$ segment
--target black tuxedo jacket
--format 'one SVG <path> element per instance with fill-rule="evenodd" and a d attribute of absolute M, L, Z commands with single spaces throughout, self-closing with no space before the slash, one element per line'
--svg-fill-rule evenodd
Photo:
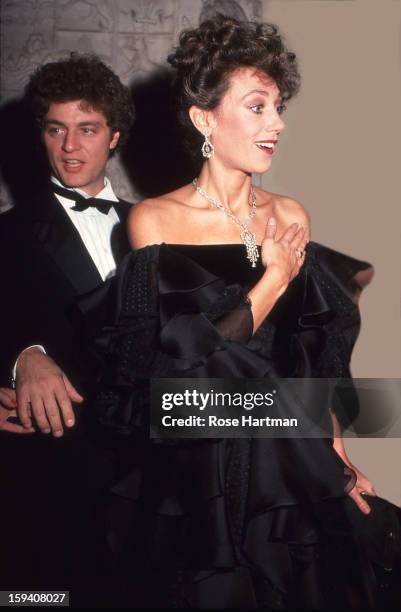
<path fill-rule="evenodd" d="M 113 463 L 107 452 L 92 437 L 90 402 L 76 408 L 77 424 L 60 439 L 45 434 L 19 435 L 2 432 L 0 439 L 0 461 L 4 502 L 0 513 L 8 527 L 3 531 L 0 558 L 2 588 L 20 586 L 36 588 L 63 585 L 84 596 L 89 587 L 88 577 L 96 575 L 103 562 L 103 549 L 100 543 L 105 531 L 96 527 L 96 510 L 100 493 L 106 490 L 113 477 Z M 10 386 L 10 371 L 19 352 L 31 344 L 41 344 L 83 395 L 89 399 L 89 391 L 94 375 L 90 356 L 82 340 L 88 319 L 94 315 L 80 304 L 87 303 L 92 291 L 98 297 L 100 286 L 106 288 L 77 231 L 51 190 L 39 194 L 22 209 L 14 209 L 0 215 L 0 275 L 2 287 L 0 302 L 0 384 Z M 130 205 L 120 200 L 115 206 L 121 222 L 115 229 L 112 244 L 117 264 L 129 248 L 125 232 L 125 221 Z"/>
<path fill-rule="evenodd" d="M 23 210 L 15 208 L 0 215 L 0 276 L 3 289 L 0 304 L 1 349 L 0 354 L 0 385 L 9 386 L 11 369 L 15 360 L 22 349 L 33 344 L 42 344 L 47 352 L 66 373 L 74 384 L 84 391 L 89 378 L 93 374 L 83 341 L 85 318 L 91 316 L 81 304 L 86 302 L 84 298 L 104 283 L 79 234 L 57 199 L 50 190 L 37 195 Z M 129 249 L 124 223 L 131 204 L 121 200 L 114 205 L 121 222 L 115 229 L 112 238 L 112 248 L 117 264 Z"/>

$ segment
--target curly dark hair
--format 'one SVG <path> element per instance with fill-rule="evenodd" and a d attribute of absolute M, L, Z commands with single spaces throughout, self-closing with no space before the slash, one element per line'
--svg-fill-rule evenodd
<path fill-rule="evenodd" d="M 123 143 L 126 138 L 135 118 L 134 106 L 129 89 L 123 85 L 118 76 L 94 54 L 83 54 L 71 53 L 69 57 L 45 64 L 37 69 L 32 75 L 25 89 L 25 97 L 33 112 L 38 125 L 41 129 L 50 105 L 55 102 L 66 102 L 76 100 L 83 100 L 91 107 L 103 113 L 112 132 L 120 132 L 119 145 Z"/>
<path fill-rule="evenodd" d="M 252 67 L 263 72 L 275 81 L 279 89 L 283 103 L 291 99 L 299 91 L 300 77 L 295 54 L 286 48 L 276 26 L 272 24 L 242 21 L 217 13 L 215 18 L 204 21 L 198 28 L 185 30 L 180 35 L 179 44 L 169 56 L 168 61 L 176 71 L 173 90 L 174 102 L 187 145 L 191 153 L 198 157 L 202 137 L 192 124 L 188 111 L 193 104 L 205 110 L 212 110 L 216 108 L 229 87 L 229 76 L 237 69 L 243 67 Z M 285 108 L 284 103 L 281 110 Z"/>

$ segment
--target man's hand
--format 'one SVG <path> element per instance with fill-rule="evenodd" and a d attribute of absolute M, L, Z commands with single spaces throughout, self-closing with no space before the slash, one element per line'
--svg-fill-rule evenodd
<path fill-rule="evenodd" d="M 72 402 L 81 403 L 84 399 L 75 389 L 65 374 L 50 357 L 34 347 L 23 351 L 18 360 L 16 372 L 16 388 L 17 412 L 23 426 L 27 429 L 32 428 L 32 417 L 42 432 L 47 433 L 52 432 L 54 436 L 59 437 L 63 435 L 63 423 L 68 427 L 72 427 L 76 421 L 72 407 Z"/>
<path fill-rule="evenodd" d="M 10 422 L 9 419 L 17 417 L 17 413 L 16 408 L 17 404 L 16 399 L 16 394 L 14 390 L 9 388 L 0 388 L 0 431 L 5 431 L 18 434 L 34 433 L 34 428 L 26 428 L 19 424 Z"/>

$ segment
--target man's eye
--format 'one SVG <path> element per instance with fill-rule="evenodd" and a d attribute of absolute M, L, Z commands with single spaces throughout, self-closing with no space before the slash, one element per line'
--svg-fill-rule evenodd
<path fill-rule="evenodd" d="M 95 133 L 95 132 L 94 128 L 90 127 L 83 127 L 82 130 L 84 134 L 91 134 Z"/>
<path fill-rule="evenodd" d="M 253 112 L 258 114 L 262 113 L 264 106 L 263 104 L 258 104 L 250 107 L 250 108 Z"/>
<path fill-rule="evenodd" d="M 57 135 L 61 133 L 62 132 L 62 128 L 58 127 L 49 127 L 47 130 L 47 132 L 51 135 Z"/>
<path fill-rule="evenodd" d="M 283 114 L 286 109 L 287 108 L 285 104 L 282 104 L 277 107 L 277 111 L 279 115 Z"/>

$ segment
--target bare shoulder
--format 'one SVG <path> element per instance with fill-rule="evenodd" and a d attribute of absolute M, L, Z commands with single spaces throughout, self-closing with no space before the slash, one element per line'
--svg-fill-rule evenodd
<path fill-rule="evenodd" d="M 174 225 L 175 210 L 179 202 L 179 190 L 160 196 L 146 199 L 134 206 L 131 210 L 128 219 L 128 236 L 132 247 L 138 249 L 150 245 L 169 241 L 169 228 Z"/>
<path fill-rule="evenodd" d="M 192 220 L 195 209 L 192 203 L 194 192 L 193 186 L 189 184 L 161 196 L 146 199 L 134 206 L 129 215 L 128 222 L 128 235 L 133 248 L 140 248 L 154 244 L 181 242 L 182 235 L 187 227 L 191 228 L 195 225 Z"/>
<path fill-rule="evenodd" d="M 303 227 L 307 228 L 308 235 L 310 235 L 310 216 L 305 206 L 295 199 L 288 196 L 262 191 L 264 197 L 269 210 L 269 215 L 275 216 L 278 224 L 284 231 L 290 224 L 297 223 Z"/>
<path fill-rule="evenodd" d="M 148 245 L 161 243 L 159 236 L 160 230 L 160 210 L 159 212 L 160 205 L 156 199 L 151 198 L 144 200 L 132 207 L 128 216 L 127 225 L 128 236 L 132 247 L 136 249 L 144 247 Z"/>
<path fill-rule="evenodd" d="M 285 196 L 278 196 L 277 205 L 277 211 L 280 216 L 289 224 L 294 223 L 298 223 L 310 231 L 310 216 L 306 208 L 298 201 L 292 198 Z"/>

